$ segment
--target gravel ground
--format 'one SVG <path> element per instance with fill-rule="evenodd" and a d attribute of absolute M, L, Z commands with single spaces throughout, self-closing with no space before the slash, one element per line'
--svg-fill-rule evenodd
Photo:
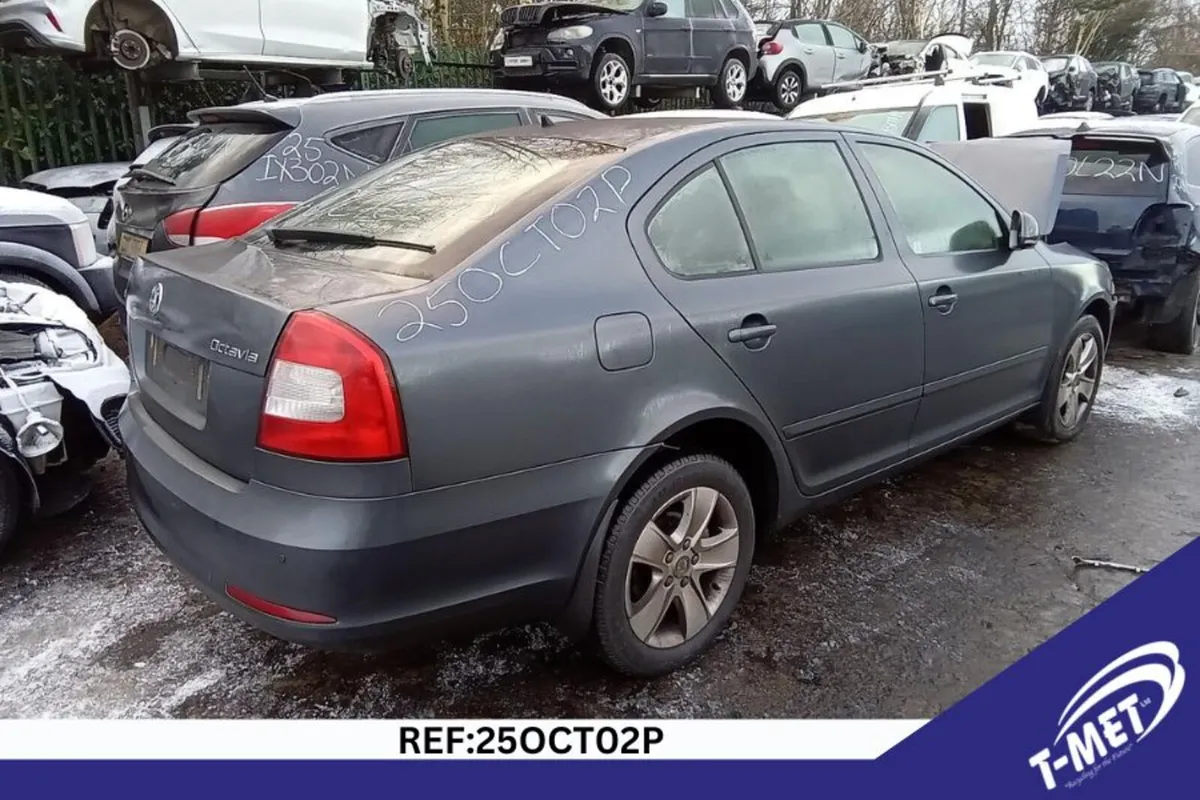
<path fill-rule="evenodd" d="M 947 707 L 1124 586 L 1132 574 L 1072 567 L 1073 555 L 1151 566 L 1200 534 L 1200 503 L 1189 468 L 1200 456 L 1200 359 L 1178 359 L 1122 346 L 1114 351 L 1089 432 L 1066 448 L 1041 447 L 1009 432 L 996 433 L 806 520 L 772 538 L 753 572 L 739 612 L 715 649 L 693 667 L 651 683 L 616 679 L 549 629 L 529 627 L 382 656 L 329 655 L 274 641 L 231 619 L 178 577 L 139 530 L 127 498 L 119 460 L 102 463 L 92 497 L 72 514 L 34 526 L 0 566 L 0 717 L 693 717 L 926 718 Z"/>

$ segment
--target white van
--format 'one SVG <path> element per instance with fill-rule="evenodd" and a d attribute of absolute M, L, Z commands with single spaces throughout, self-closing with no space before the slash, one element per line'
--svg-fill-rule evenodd
<path fill-rule="evenodd" d="M 788 115 L 788 119 L 824 121 L 899 135 L 921 142 L 954 141 L 1000 136 L 1032 127 L 1039 117 L 1036 105 L 1027 93 L 999 83 L 989 83 L 989 79 L 938 75 L 931 78 L 918 75 L 862 81 L 859 89 L 838 92 L 804 102 Z"/>

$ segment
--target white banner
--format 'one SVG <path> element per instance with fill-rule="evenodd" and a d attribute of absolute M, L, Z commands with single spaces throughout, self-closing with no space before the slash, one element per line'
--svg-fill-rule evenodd
<path fill-rule="evenodd" d="M 289 760 L 394 759 L 675 759 L 870 760 L 879 756 L 926 723 L 921 720 L 461 720 L 329 721 L 120 720 L 114 721 L 22 720 L 0 722 L 0 759 L 285 759 Z"/>

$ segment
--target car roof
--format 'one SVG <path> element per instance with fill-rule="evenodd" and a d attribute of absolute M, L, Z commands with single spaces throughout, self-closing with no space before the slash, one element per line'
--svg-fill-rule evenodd
<path fill-rule="evenodd" d="M 782 119 L 782 117 L 765 112 L 750 110 L 716 109 L 681 109 L 644 112 L 635 115 L 642 118 L 661 118 L 666 119 L 681 118 L 710 119 L 734 119 L 757 118 Z"/>
<path fill-rule="evenodd" d="M 691 135 L 719 131 L 723 136 L 731 133 L 767 133 L 779 130 L 779 121 L 746 114 L 741 119 L 641 114 L 630 114 L 611 118 L 556 123 L 552 129 L 555 136 L 620 147 L 632 152 L 664 141 Z M 474 135 L 483 137 L 500 135 L 512 139 L 546 137 L 547 129 L 537 126 L 526 126 L 505 130 L 503 134 L 493 131 Z M 789 124 L 802 131 L 827 132 L 831 129 L 846 132 L 863 132 L 850 126 L 799 120 Z"/>
<path fill-rule="evenodd" d="M 570 111 L 598 118 L 603 115 L 576 100 L 550 93 L 494 89 L 445 88 L 428 89 L 362 90 L 326 93 L 307 98 L 287 98 L 270 101 L 259 100 L 232 106 L 219 106 L 195 110 L 188 114 L 189 119 L 200 121 L 211 118 L 230 120 L 269 117 L 294 126 L 302 119 L 316 119 L 319 125 L 326 120 L 347 124 L 387 116 L 456 109 L 464 107 L 499 108 L 517 105 Z"/>

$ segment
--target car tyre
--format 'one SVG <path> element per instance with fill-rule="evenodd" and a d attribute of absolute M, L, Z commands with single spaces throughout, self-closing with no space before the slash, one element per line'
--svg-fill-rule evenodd
<path fill-rule="evenodd" d="M 802 100 L 806 91 L 803 74 L 796 67 L 786 67 L 775 77 L 773 88 L 773 103 L 782 112 L 791 112 Z"/>
<path fill-rule="evenodd" d="M 593 615 L 594 637 L 603 661 L 621 674 L 643 678 L 663 675 L 684 666 L 708 649 L 725 627 L 744 589 L 754 550 L 755 517 L 751 496 L 744 480 L 730 463 L 708 453 L 678 458 L 649 475 L 624 502 L 607 535 L 599 568 Z"/>
<path fill-rule="evenodd" d="M 629 65 L 622 56 L 614 52 L 605 52 L 600 55 L 593 68 L 592 79 L 592 95 L 599 108 L 610 113 L 618 111 L 625 106 L 629 99 L 632 88 L 632 77 Z"/>
<path fill-rule="evenodd" d="M 733 109 L 738 108 L 745 98 L 748 90 L 749 80 L 746 65 L 736 55 L 727 57 L 720 71 L 717 82 L 713 90 L 713 102 L 716 107 L 724 109 Z"/>
<path fill-rule="evenodd" d="M 1148 333 L 1148 342 L 1152 348 L 1164 352 L 1185 355 L 1193 355 L 1200 347 L 1200 268 L 1186 279 L 1187 300 L 1177 317 L 1170 322 L 1151 326 Z"/>
<path fill-rule="evenodd" d="M 1065 443 L 1077 437 L 1084 429 L 1093 409 L 1102 378 L 1105 352 L 1105 334 L 1098 320 L 1088 314 L 1081 317 L 1074 325 L 1048 377 L 1040 404 L 1027 420 L 1043 440 L 1054 443 Z"/>

